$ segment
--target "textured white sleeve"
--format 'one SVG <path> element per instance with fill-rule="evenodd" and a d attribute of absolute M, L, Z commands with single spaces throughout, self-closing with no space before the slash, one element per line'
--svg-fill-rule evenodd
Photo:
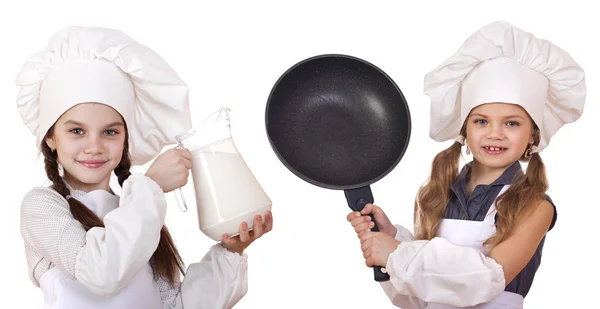
<path fill-rule="evenodd" d="M 491 301 L 505 290 L 505 280 L 502 266 L 493 259 L 486 256 L 475 248 L 455 245 L 443 238 L 435 237 L 431 241 L 419 240 L 401 242 L 395 251 L 389 256 L 386 267 L 390 277 L 390 282 L 398 294 L 413 296 L 427 303 L 437 303 L 460 307 L 467 307 Z"/>
<path fill-rule="evenodd" d="M 413 296 L 402 294 L 396 289 L 391 281 L 387 281 L 385 282 L 381 282 L 380 284 L 386 294 L 394 306 L 404 309 L 424 309 L 427 307 L 427 303 Z M 408 241 L 414 241 L 414 236 L 409 230 L 404 227 L 400 225 L 395 225 L 397 231 L 395 237 L 395 239 L 401 242 Z"/>
<path fill-rule="evenodd" d="M 160 297 L 163 304 L 163 309 L 174 309 L 178 308 L 177 305 L 177 299 L 180 294 L 180 290 L 181 282 L 177 281 L 173 286 L 167 281 L 160 276 L 156 281 L 158 287 L 160 292 Z"/>
<path fill-rule="evenodd" d="M 239 302 L 247 292 L 248 288 L 247 269 L 247 254 L 241 255 L 227 250 L 219 244 L 215 244 L 201 261 L 190 265 L 182 282 L 172 286 L 162 279 L 157 280 L 165 309 L 230 309 Z"/>
<path fill-rule="evenodd" d="M 53 190 L 40 188 L 32 190 L 23 200 L 21 211 L 22 222 L 21 229 L 23 237 L 30 247 L 69 275 L 83 284 L 94 293 L 105 296 L 115 295 L 131 281 L 135 276 L 148 262 L 158 244 L 166 210 L 166 203 L 163 192 L 155 182 L 143 175 L 133 174 L 124 184 L 120 201 L 120 207 L 107 214 L 104 218 L 105 228 L 95 227 L 86 232 L 79 223 L 72 217 L 66 200 Z"/>
<path fill-rule="evenodd" d="M 20 210 L 20 231 L 25 243 L 36 259 L 30 262 L 30 272 L 34 283 L 39 286 L 39 280 L 45 269 L 39 269 L 38 261 L 42 257 L 47 260 L 70 277 L 75 280 L 75 263 L 77 255 L 85 243 L 86 232 L 78 221 L 74 219 L 70 212 L 68 204 L 64 198 L 51 188 L 43 187 L 37 187 L 28 192 L 22 202 Z M 46 262 L 43 268 L 50 267 Z"/>

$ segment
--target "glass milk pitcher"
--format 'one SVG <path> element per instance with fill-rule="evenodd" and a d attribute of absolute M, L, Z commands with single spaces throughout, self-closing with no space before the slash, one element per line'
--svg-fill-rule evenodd
<path fill-rule="evenodd" d="M 272 202 L 254 176 L 235 146 L 231 134 L 230 125 L 229 108 L 224 107 L 207 118 L 198 130 L 191 130 L 177 135 L 178 146 L 189 150 L 192 155 L 192 165 L 191 172 L 195 191 L 199 226 L 200 230 L 210 238 L 216 241 L 221 241 L 223 233 L 227 233 L 230 237 L 238 235 L 241 222 L 246 222 L 250 231 L 253 227 L 254 215 L 260 215 L 264 218 L 266 212 L 271 210 Z M 187 205 L 180 187 L 178 203 L 184 207 L 183 211 L 187 211 Z"/>

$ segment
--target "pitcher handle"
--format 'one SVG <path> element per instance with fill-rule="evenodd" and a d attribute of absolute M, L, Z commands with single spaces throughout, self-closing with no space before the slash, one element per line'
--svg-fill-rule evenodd
<path fill-rule="evenodd" d="M 181 187 L 177 190 L 179 194 L 175 193 L 175 196 L 180 208 L 181 212 L 186 212 L 188 209 L 187 204 L 185 200 L 183 192 L 182 187 Z M 191 131 L 185 132 L 175 137 L 178 143 L 179 144 L 175 147 L 183 150 L 184 146 L 182 140 L 183 136 L 187 135 L 188 134 L 192 134 L 196 132 L 193 130 L 189 130 Z"/>
<path fill-rule="evenodd" d="M 178 188 L 178 193 L 180 194 L 175 194 L 176 198 L 177 201 L 182 212 L 186 212 L 188 208 L 186 203 L 182 189 L 183 188 Z M 183 203 L 183 208 L 182 206 Z"/>
<path fill-rule="evenodd" d="M 219 121 L 221 118 L 223 113 L 225 112 L 227 119 L 229 116 L 230 111 L 231 113 L 231 108 L 227 107 L 223 107 L 219 110 L 214 112 L 208 116 L 204 119 L 203 124 L 205 124 L 207 123 L 209 119 L 214 118 L 214 115 L 217 114 L 216 118 L 212 121 Z"/>

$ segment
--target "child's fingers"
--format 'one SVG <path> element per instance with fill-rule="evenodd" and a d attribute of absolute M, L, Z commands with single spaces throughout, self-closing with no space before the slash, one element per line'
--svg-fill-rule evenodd
<path fill-rule="evenodd" d="M 248 226 L 246 222 L 242 222 L 240 226 L 240 233 L 239 237 L 240 241 L 245 243 L 249 241 L 250 237 L 249 235 Z"/>
<path fill-rule="evenodd" d="M 347 216 L 347 221 L 351 222 L 352 220 L 361 216 L 359 212 L 350 212 Z"/>
<path fill-rule="evenodd" d="M 222 236 L 222 243 L 225 245 L 230 246 L 234 245 L 235 241 L 235 238 L 230 238 L 228 234 L 226 233 L 225 232 Z"/>
<path fill-rule="evenodd" d="M 375 207 L 374 206 L 373 204 L 369 203 L 364 206 L 360 213 L 363 215 L 365 215 L 369 214 L 373 212 Z"/>
<path fill-rule="evenodd" d="M 356 227 L 356 226 L 365 222 L 371 221 L 371 220 L 370 216 L 361 216 L 356 218 L 355 218 L 350 221 L 352 225 L 352 226 Z"/>
<path fill-rule="evenodd" d="M 271 212 L 269 210 L 265 215 L 265 219 L 263 231 L 263 234 L 268 232 L 272 230 L 273 224 L 273 217 Z"/>
<path fill-rule="evenodd" d="M 256 216 L 255 216 L 253 224 L 253 238 L 256 239 L 262 236 L 263 232 L 262 216 L 258 215 Z"/>
<path fill-rule="evenodd" d="M 371 221 L 367 221 L 369 222 L 366 222 L 359 224 L 355 226 L 355 232 L 358 234 L 366 230 L 369 230 L 374 227 L 374 223 Z"/>

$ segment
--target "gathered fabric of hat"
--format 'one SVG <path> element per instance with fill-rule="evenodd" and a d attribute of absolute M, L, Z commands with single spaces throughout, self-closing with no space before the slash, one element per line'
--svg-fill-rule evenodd
<path fill-rule="evenodd" d="M 20 116 L 36 138 L 38 149 L 44 155 L 46 172 L 53 185 L 49 187 L 35 187 L 24 197 L 21 207 L 21 229 L 31 281 L 43 291 L 43 308 L 128 308 L 231 308 L 247 293 L 247 256 L 242 250 L 250 243 L 231 239 L 213 246 L 200 262 L 190 264 L 187 270 L 164 223 L 166 214 L 165 193 L 185 185 L 191 164 L 187 150 L 172 148 L 161 154 L 164 147 L 176 143 L 174 136 L 191 128 L 188 87 L 164 59 L 147 47 L 138 43 L 121 31 L 107 28 L 73 26 L 64 28 L 53 36 L 45 49 L 29 57 L 18 74 L 16 82 L 19 87 L 17 106 Z M 120 196 L 114 195 L 109 185 L 110 176 L 114 171 L 122 188 Z M 142 165 L 154 160 L 146 174 L 130 174 L 131 165 Z"/>
<path fill-rule="evenodd" d="M 405 309 L 475 308 L 479 309 L 508 308 L 521 309 L 540 263 L 541 253 L 546 234 L 556 223 L 556 207 L 547 194 L 548 184 L 540 152 L 548 147 L 551 139 L 564 125 L 578 120 L 583 111 L 586 96 L 585 73 L 567 52 L 546 40 L 537 38 L 505 21 L 497 21 L 489 24 L 472 34 L 451 57 L 425 76 L 424 92 L 431 100 L 430 137 L 438 142 L 454 141 L 451 146 L 435 156 L 428 182 L 420 188 L 415 201 L 414 233 L 402 226 L 391 222 L 379 207 L 369 204 L 361 214 L 349 213 L 348 218 L 361 238 L 362 249 L 369 265 L 385 266 L 391 279 L 380 284 L 393 304 Z M 459 171 L 459 162 L 463 149 L 474 158 Z M 370 220 L 367 213 L 372 213 L 381 232 L 368 232 Z M 519 162 L 527 162 L 527 168 L 524 173 Z"/>

